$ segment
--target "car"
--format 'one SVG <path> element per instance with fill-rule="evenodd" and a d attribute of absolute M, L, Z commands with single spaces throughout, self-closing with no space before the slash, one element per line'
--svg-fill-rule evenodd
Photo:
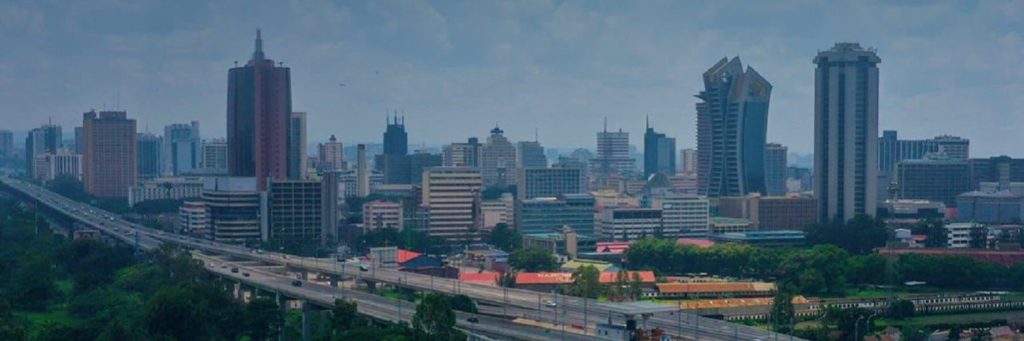
<path fill-rule="evenodd" d="M 236 267 L 232 267 L 230 271 L 233 273 L 238 273 L 239 271 L 240 270 Z"/>
<path fill-rule="evenodd" d="M 549 300 L 545 300 L 544 303 L 545 306 L 550 307 L 557 307 L 557 303 L 553 301 Z"/>
<path fill-rule="evenodd" d="M 247 272 L 243 272 L 242 274 L 244 277 L 248 277 L 251 275 Z"/>
<path fill-rule="evenodd" d="M 293 280 L 291 284 L 296 287 L 301 287 L 302 285 L 302 281 L 298 280 Z"/>
<path fill-rule="evenodd" d="M 479 319 L 475 317 L 470 317 L 466 319 L 467 322 L 474 323 L 478 323 L 479 321 Z"/>
<path fill-rule="evenodd" d="M 365 271 L 369 271 L 369 266 L 368 266 L 364 264 L 360 264 L 359 267 L 360 271 L 367 272 Z"/>
<path fill-rule="evenodd" d="M 221 265 L 222 270 L 223 269 L 228 267 L 225 265 Z"/>

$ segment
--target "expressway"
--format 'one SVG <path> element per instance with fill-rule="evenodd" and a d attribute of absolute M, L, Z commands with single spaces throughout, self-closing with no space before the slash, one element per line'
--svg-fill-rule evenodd
<path fill-rule="evenodd" d="M 257 250 L 246 247 L 168 233 L 128 222 L 113 214 L 63 197 L 33 184 L 7 178 L 0 178 L 4 185 L 85 225 L 102 231 L 120 240 L 145 250 L 156 248 L 163 242 L 178 244 L 195 250 L 286 267 L 303 271 L 357 278 L 362 281 L 384 283 L 416 290 L 468 295 L 483 306 L 498 307 L 502 316 L 532 319 L 565 328 L 565 326 L 586 326 L 586 330 L 593 331 L 597 323 L 612 319 L 619 323 L 624 321 L 623 311 L 630 311 L 623 305 L 563 295 L 538 293 L 533 291 L 461 282 L 457 280 L 430 276 L 377 267 L 364 271 L 351 264 L 330 259 L 309 258 Z M 659 328 L 678 339 L 697 340 L 762 340 L 795 339 L 791 336 L 774 333 L 756 328 L 703 317 L 683 312 L 670 305 L 652 310 L 647 319 L 638 319 L 639 324 L 648 328 Z M 394 317 L 397 311 L 386 311 L 378 300 L 366 308 Z M 324 295 L 356 292 L 323 285 Z M 522 328 L 523 324 L 516 324 L 514 328 L 498 328 L 504 331 Z M 275 283 L 268 277 L 258 277 L 268 283 Z M 480 317 L 481 325 L 491 325 Z M 282 277 L 289 287 L 291 279 Z M 498 334 L 509 337 L 520 338 L 512 335 Z M 393 302 L 384 306 L 394 306 Z"/>

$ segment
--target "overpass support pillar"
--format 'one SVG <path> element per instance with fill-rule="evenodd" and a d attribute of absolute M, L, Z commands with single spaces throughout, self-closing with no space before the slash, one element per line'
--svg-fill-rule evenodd
<path fill-rule="evenodd" d="M 376 293 L 376 286 L 377 282 L 369 280 L 366 281 L 367 287 L 367 291 L 370 293 Z"/>
<path fill-rule="evenodd" d="M 302 303 L 302 341 L 311 341 L 311 333 L 310 329 L 311 321 L 311 314 L 315 313 L 314 309 L 309 302 L 304 300 Z"/>
<path fill-rule="evenodd" d="M 331 274 L 329 277 L 330 286 L 333 287 L 338 287 L 339 277 L 338 275 Z"/>

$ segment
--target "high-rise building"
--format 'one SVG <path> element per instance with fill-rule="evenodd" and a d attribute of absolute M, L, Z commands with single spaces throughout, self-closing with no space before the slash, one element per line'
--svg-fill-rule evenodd
<path fill-rule="evenodd" d="M 228 168 L 227 163 L 227 155 L 228 147 L 226 141 L 223 139 L 215 139 L 208 141 L 204 141 L 202 147 L 202 168 L 212 173 L 226 173 Z"/>
<path fill-rule="evenodd" d="M 25 145 L 25 153 L 27 172 L 29 176 L 35 178 L 34 171 L 34 165 L 37 156 L 47 154 L 55 154 L 62 146 L 62 130 L 60 126 L 51 124 L 47 124 L 28 132 Z"/>
<path fill-rule="evenodd" d="M 610 176 L 616 175 L 623 176 L 630 175 L 634 172 L 635 166 L 635 159 L 630 156 L 629 133 L 621 130 L 614 132 L 608 132 L 606 123 L 604 131 L 597 133 L 597 154 L 595 158 L 590 161 L 591 171 L 592 175 L 596 177 L 597 183 L 601 185 L 605 184 Z"/>
<path fill-rule="evenodd" d="M 973 190 L 970 175 L 970 167 L 966 159 L 953 159 L 942 157 L 931 157 L 918 160 L 904 160 L 897 163 L 896 180 L 898 188 L 899 199 L 920 199 L 939 202 L 943 202 L 947 207 L 956 207 L 957 195 Z"/>
<path fill-rule="evenodd" d="M 74 127 L 74 134 L 75 144 L 74 149 L 75 153 L 80 154 L 84 154 L 85 150 L 84 151 L 85 146 L 84 139 L 84 132 L 83 127 Z"/>
<path fill-rule="evenodd" d="M 283 180 L 288 178 L 290 134 L 289 123 L 292 111 L 291 104 L 290 69 L 279 65 L 275 65 L 274 61 L 266 58 L 262 48 L 262 40 L 257 30 L 255 50 L 251 58 L 245 66 L 231 68 L 228 77 L 227 135 L 229 175 L 237 177 L 256 177 L 259 190 L 265 189 L 265 183 L 268 178 Z"/>
<path fill-rule="evenodd" d="M 555 197 L 565 194 L 576 194 L 586 192 L 585 188 L 581 187 L 582 168 L 521 168 L 517 180 L 517 191 L 521 199 L 531 199 L 541 197 Z"/>
<path fill-rule="evenodd" d="M 706 237 L 708 234 L 709 204 L 708 198 L 692 195 L 671 193 L 653 198 L 651 207 L 662 210 L 662 236 L 670 238 L 687 237 Z"/>
<path fill-rule="evenodd" d="M 307 116 L 305 112 L 292 112 L 289 121 L 289 147 L 288 156 L 289 160 L 288 179 L 303 179 L 307 178 L 308 171 L 306 162 L 307 158 L 306 146 L 307 140 Z"/>
<path fill-rule="evenodd" d="M 944 135 L 929 139 L 915 140 L 906 140 L 898 139 L 898 132 L 894 130 L 885 130 L 878 139 L 878 167 L 880 175 L 883 175 L 891 181 L 895 174 L 896 166 L 900 161 L 923 159 L 929 154 L 938 153 L 944 154 L 948 159 L 968 159 L 969 153 L 969 140 L 954 136 Z"/>
<path fill-rule="evenodd" d="M 479 167 L 479 155 L 481 145 L 476 137 L 470 137 L 466 143 L 453 143 L 444 146 L 442 152 L 443 166 L 448 167 Z"/>
<path fill-rule="evenodd" d="M 317 161 L 319 170 L 324 171 L 339 171 L 344 169 L 344 161 L 343 146 L 341 142 L 339 142 L 333 133 L 330 137 L 328 142 L 319 144 L 318 147 L 318 157 Z"/>
<path fill-rule="evenodd" d="M 702 100 L 697 105 L 697 158 L 698 190 L 700 194 L 714 197 L 743 195 L 754 192 L 765 193 L 764 164 L 764 155 L 767 131 L 767 120 L 772 85 L 749 65 L 745 71 L 738 56 L 731 60 L 723 58 L 703 74 L 704 89 L 696 96 Z"/>
<path fill-rule="evenodd" d="M 404 115 L 400 121 L 396 111 L 396 114 L 393 122 L 389 120 L 384 135 L 384 149 L 383 154 L 390 156 L 403 156 L 408 154 L 408 135 L 405 129 L 404 122 Z"/>
<path fill-rule="evenodd" d="M 877 202 L 878 140 L 878 64 L 880 59 L 873 49 L 866 49 L 855 43 L 838 43 L 829 50 L 819 52 L 813 61 L 816 65 L 815 80 L 815 114 L 814 189 L 818 204 L 819 222 L 826 222 L 833 219 L 845 221 L 858 214 L 875 215 Z"/>
<path fill-rule="evenodd" d="M 91 111 L 83 114 L 83 128 L 85 151 L 83 158 L 84 187 L 86 191 L 99 198 L 122 198 L 127 197 L 128 189 L 137 183 L 137 141 L 136 120 L 128 119 L 125 111 L 103 111 L 98 113 Z"/>
<path fill-rule="evenodd" d="M 768 196 L 781 196 L 787 193 L 786 185 L 787 173 L 787 161 L 788 147 L 774 143 L 770 143 L 765 146 L 764 158 L 765 170 L 765 185 L 766 191 L 764 194 Z"/>
<path fill-rule="evenodd" d="M 162 177 L 156 179 L 141 181 L 128 189 L 128 206 L 132 207 L 139 203 L 154 200 L 178 200 L 198 198 L 201 197 L 204 186 L 203 179 L 196 177 Z"/>
<path fill-rule="evenodd" d="M 807 226 L 817 222 L 817 200 L 811 197 L 799 196 L 775 197 L 767 197 L 755 194 L 742 197 L 724 197 L 718 199 L 718 207 L 719 213 L 722 217 L 744 219 L 750 222 L 753 228 L 764 231 L 779 230 L 804 230 Z"/>
<path fill-rule="evenodd" d="M 11 157 L 14 153 L 13 133 L 8 130 L 0 130 L 0 158 L 6 158 Z"/>
<path fill-rule="evenodd" d="M 575 169 L 579 170 L 579 188 L 581 192 L 589 192 L 589 181 L 590 175 L 588 162 L 589 157 L 582 160 L 572 157 L 560 156 L 557 162 L 552 165 L 552 169 Z"/>
<path fill-rule="evenodd" d="M 555 197 L 541 197 L 517 201 L 514 216 L 516 229 L 520 234 L 549 233 L 562 230 L 566 226 L 571 227 L 573 231 L 584 235 L 593 236 L 595 232 L 595 198 L 587 194 L 568 194 Z"/>
<path fill-rule="evenodd" d="M 408 175 L 406 176 L 409 180 L 406 182 L 414 185 L 421 185 L 423 172 L 428 168 L 442 166 L 442 155 L 429 153 L 425 150 L 417 150 L 412 154 L 408 155 L 404 158 L 408 160 Z"/>
<path fill-rule="evenodd" d="M 35 159 L 35 168 L 34 173 L 35 179 L 43 181 L 51 181 L 59 177 L 66 176 L 79 180 L 83 179 L 82 168 L 81 155 L 72 153 L 65 148 L 61 148 L 54 154 L 45 154 L 37 155 Z"/>
<path fill-rule="evenodd" d="M 483 184 L 480 171 L 474 168 L 444 167 L 435 167 L 426 169 L 423 175 L 422 204 L 428 211 L 429 221 L 427 232 L 430 236 L 442 237 L 451 242 L 465 242 L 480 239 L 479 228 L 481 226 L 480 211 L 481 193 Z"/>
<path fill-rule="evenodd" d="M 283 245 L 289 245 L 301 247 L 311 247 L 320 245 L 323 241 L 323 223 L 322 182 L 315 180 L 271 180 L 268 184 L 264 209 L 267 229 L 269 234 L 268 239 Z"/>
<path fill-rule="evenodd" d="M 680 171 L 685 174 L 691 173 L 696 174 L 697 168 L 697 153 L 696 149 L 688 148 L 680 150 L 680 160 L 681 164 Z"/>
<path fill-rule="evenodd" d="M 965 160 L 969 159 L 969 140 L 964 138 L 948 135 L 941 135 L 932 139 L 937 146 L 938 152 L 951 159 Z"/>
<path fill-rule="evenodd" d="M 654 237 L 658 237 L 663 236 L 662 210 L 655 208 L 610 208 L 600 212 L 600 220 L 596 227 L 597 237 L 602 240 L 611 241 L 629 241 L 641 239 L 649 236 Z"/>
<path fill-rule="evenodd" d="M 518 168 L 544 168 L 548 167 L 547 158 L 544 153 L 544 148 L 536 141 L 518 141 L 515 151 L 516 151 L 516 162 Z"/>
<path fill-rule="evenodd" d="M 990 182 L 998 184 L 999 188 L 1006 189 L 1010 188 L 1010 184 L 1016 182 L 1024 182 L 1024 159 L 1012 158 L 1004 155 L 995 157 L 968 159 L 971 175 L 972 189 L 980 189 L 982 182 Z"/>
<path fill-rule="evenodd" d="M 649 124 L 649 119 L 644 136 L 644 179 L 648 178 L 655 173 L 661 173 L 670 176 L 676 174 L 676 152 L 675 139 L 668 137 L 662 133 L 657 133 Z"/>
<path fill-rule="evenodd" d="M 241 244 L 258 242 L 262 240 L 261 222 L 261 195 L 257 188 L 258 184 L 256 179 L 252 177 L 224 177 L 220 178 L 204 178 L 204 187 L 202 197 L 209 223 L 208 227 L 214 240 L 220 242 Z"/>
<path fill-rule="evenodd" d="M 201 149 L 201 140 L 199 132 L 199 125 L 198 121 L 191 121 L 190 125 L 182 123 L 165 126 L 163 139 L 164 143 L 163 152 L 164 165 L 163 169 L 163 173 L 176 176 L 192 172 L 199 167 L 201 160 L 200 147 Z"/>
<path fill-rule="evenodd" d="M 139 178 L 155 178 L 161 176 L 164 166 L 162 155 L 162 151 L 166 149 L 162 138 L 150 133 L 138 133 L 137 140 L 137 165 Z"/>
<path fill-rule="evenodd" d="M 506 186 L 513 185 L 515 181 L 516 169 L 516 151 L 515 147 L 507 138 L 503 136 L 503 130 L 496 126 L 490 133 L 491 133 L 486 142 L 480 149 L 480 169 L 482 176 L 484 186 Z"/>
<path fill-rule="evenodd" d="M 369 195 L 370 191 L 370 171 L 367 163 L 366 154 L 366 149 L 364 144 L 359 144 L 357 147 L 356 182 L 356 195 L 359 197 L 365 197 Z"/>

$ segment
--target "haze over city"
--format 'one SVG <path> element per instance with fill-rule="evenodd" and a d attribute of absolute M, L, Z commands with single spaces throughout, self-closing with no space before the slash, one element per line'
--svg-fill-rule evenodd
<path fill-rule="evenodd" d="M 223 137 L 226 69 L 248 59 L 256 29 L 262 27 L 268 57 L 292 67 L 293 109 L 309 113 L 309 142 L 324 141 L 333 133 L 346 143 L 378 141 L 387 109 L 405 114 L 411 143 L 438 146 L 470 136 L 484 137 L 497 122 L 513 140 L 532 140 L 536 128 L 545 147 L 594 147 L 593 136 L 607 116 L 609 127 L 641 136 L 648 113 L 655 128 L 677 138 L 680 148 L 695 146 L 695 95 L 702 87 L 700 74 L 721 58 L 738 56 L 773 84 L 767 140 L 789 146 L 791 152 L 812 152 L 814 54 L 838 41 L 858 41 L 881 55 L 879 129 L 898 129 L 904 138 L 925 138 L 949 133 L 972 140 L 972 155 L 1023 155 L 1009 139 L 1024 125 L 1024 67 L 1020 1 L 934 2 L 803 1 L 785 7 L 774 3 L 724 2 L 431 2 L 409 1 L 352 2 L 98 2 L 8 2 L 0 5 L 0 36 L 7 46 L 0 61 L 0 119 L 8 130 L 29 130 L 47 117 L 67 127 L 79 122 L 81 112 L 118 106 L 139 120 L 139 131 L 185 120 L 199 120 L 205 137 Z"/>

